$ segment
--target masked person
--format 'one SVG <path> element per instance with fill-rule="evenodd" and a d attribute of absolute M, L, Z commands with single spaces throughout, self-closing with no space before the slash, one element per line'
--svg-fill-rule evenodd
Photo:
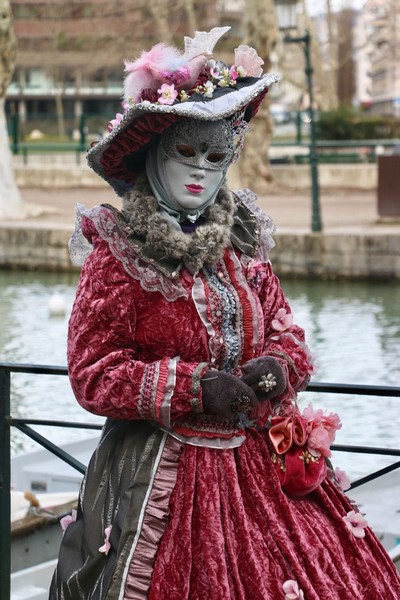
<path fill-rule="evenodd" d="M 69 326 L 68 357 L 70 380 L 77 399 L 86 410 L 107 417 L 99 444 L 91 460 L 81 488 L 77 518 L 66 527 L 50 592 L 51 599 L 252 600 L 304 599 L 309 600 L 400 599 L 400 583 L 395 567 L 357 509 L 343 493 L 325 459 L 340 423 L 337 414 L 325 414 L 309 406 L 301 414 L 295 395 L 307 385 L 314 368 L 302 329 L 294 324 L 291 311 L 268 259 L 274 227 L 270 219 L 255 205 L 255 196 L 248 190 L 231 193 L 225 181 L 228 166 L 238 158 L 246 130 L 275 76 L 261 74 L 261 60 L 253 49 L 240 45 L 231 67 L 210 58 L 215 42 L 228 28 L 219 28 L 187 38 L 184 54 L 161 43 L 126 67 L 124 111 L 111 123 L 110 134 L 88 152 L 89 165 L 112 186 L 123 202 L 122 211 L 108 205 L 82 211 L 70 246 L 73 254 L 85 259 Z"/>

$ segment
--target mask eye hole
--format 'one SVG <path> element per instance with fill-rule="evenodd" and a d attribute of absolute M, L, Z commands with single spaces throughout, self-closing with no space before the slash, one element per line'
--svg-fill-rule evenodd
<path fill-rule="evenodd" d="M 207 160 L 212 163 L 217 163 L 224 159 L 225 158 L 225 154 L 223 152 L 217 151 L 213 151 L 209 153 L 207 157 Z"/>
<path fill-rule="evenodd" d="M 176 149 L 179 154 L 183 157 L 187 158 L 191 158 L 195 156 L 196 154 L 194 148 L 189 145 L 181 143 L 177 143 L 179 144 L 176 144 Z"/>

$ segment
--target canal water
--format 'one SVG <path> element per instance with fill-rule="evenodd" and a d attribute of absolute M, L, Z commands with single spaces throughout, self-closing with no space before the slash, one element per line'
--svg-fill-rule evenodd
<path fill-rule="evenodd" d="M 313 380 L 326 382 L 400 385 L 400 286 L 380 283 L 301 281 L 283 280 L 282 284 L 293 310 L 295 322 L 305 328 L 309 345 L 315 357 L 318 370 Z M 0 272 L 0 361 L 49 365 L 66 365 L 66 342 L 68 318 L 74 298 L 77 281 L 77 274 Z M 339 413 L 344 425 L 337 435 L 336 442 L 341 444 L 368 445 L 399 448 L 400 399 L 311 393 L 303 392 L 298 399 L 302 408 L 311 401 L 315 407 Z M 95 423 L 101 423 L 102 419 L 83 411 L 74 399 L 67 377 L 17 374 L 12 376 L 13 416 L 20 417 L 56 419 Z M 354 478 L 395 461 L 394 457 L 380 457 L 336 452 L 333 457 L 334 464 L 343 468 Z M 87 431 L 40 427 L 39 431 L 55 442 L 64 442 L 88 435 Z M 12 430 L 12 454 L 37 447 L 34 443 Z M 55 292 L 63 298 L 66 309 L 65 316 L 50 316 L 49 301 Z"/>

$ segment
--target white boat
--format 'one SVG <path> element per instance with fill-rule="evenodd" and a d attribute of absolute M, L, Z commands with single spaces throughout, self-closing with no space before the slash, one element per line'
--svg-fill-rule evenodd
<path fill-rule="evenodd" d="M 39 494 L 35 495 L 30 492 L 19 492 L 11 490 L 11 571 L 13 572 L 36 565 L 41 562 L 54 559 L 57 555 L 62 535 L 62 530 L 59 520 L 77 508 L 78 492 L 53 493 Z"/>
<path fill-rule="evenodd" d="M 11 464 L 11 590 L 10 600 L 47 600 L 49 587 L 54 569 L 63 532 L 60 523 L 60 518 L 76 508 L 82 474 L 47 450 L 43 449 L 36 451 L 22 454 L 12 459 Z M 63 445 L 63 449 L 86 466 L 98 442 L 98 435 Z"/>
<path fill-rule="evenodd" d="M 11 462 L 11 485 L 13 489 L 24 492 L 28 491 L 34 494 L 79 491 L 82 474 L 47 450 L 41 449 L 36 451 L 24 453 L 13 458 Z M 61 445 L 63 449 L 86 467 L 99 439 L 99 433 L 88 438 Z"/>
<path fill-rule="evenodd" d="M 51 581 L 56 565 L 57 560 L 44 562 L 39 565 L 19 571 L 11 575 L 11 589 L 10 600 L 48 600 L 49 589 Z"/>
<path fill-rule="evenodd" d="M 70 511 L 77 497 L 82 476 L 79 472 L 45 450 L 20 455 L 12 460 L 12 485 L 19 491 L 14 491 L 14 516 L 18 521 L 23 514 L 19 511 L 28 512 L 32 509 L 24 496 L 25 492 L 33 493 L 42 508 L 51 508 L 55 517 L 51 525 L 23 536 L 18 543 L 13 538 L 12 547 L 15 543 L 16 557 L 12 549 L 11 600 L 47 600 L 51 578 L 55 568 L 62 531 L 59 523 L 60 511 Z M 348 496 L 356 501 L 360 509 L 364 513 L 369 524 L 384 546 L 400 572 L 400 470 L 396 470 L 348 492 Z M 65 445 L 64 449 L 86 466 L 98 442 L 98 435 L 84 440 Z"/>

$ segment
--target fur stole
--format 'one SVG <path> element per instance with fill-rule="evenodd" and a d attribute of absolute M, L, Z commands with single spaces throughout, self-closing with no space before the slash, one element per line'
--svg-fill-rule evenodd
<path fill-rule="evenodd" d="M 233 216 L 236 209 L 235 202 L 232 194 L 226 186 L 221 188 L 214 204 L 207 208 L 203 214 L 207 223 L 199 225 L 190 235 L 176 228 L 170 218 L 158 211 L 158 205 L 145 178 L 139 180 L 134 189 L 123 197 L 123 204 L 122 213 L 132 231 L 133 235 L 144 241 L 145 246 L 149 246 L 167 258 L 182 261 L 197 272 L 205 265 L 216 264 L 223 256 L 224 250 L 228 246 L 234 220 Z"/>

